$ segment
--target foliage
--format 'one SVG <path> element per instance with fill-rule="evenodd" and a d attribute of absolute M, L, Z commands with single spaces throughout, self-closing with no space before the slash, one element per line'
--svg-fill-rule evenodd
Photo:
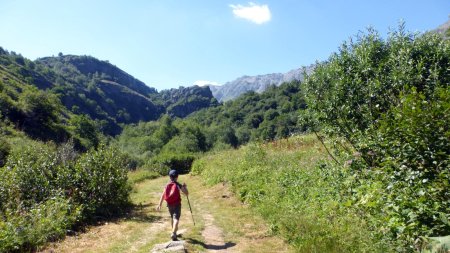
<path fill-rule="evenodd" d="M 288 137 L 296 133 L 304 132 L 308 126 L 299 124 L 298 119 L 298 112 L 303 110 L 306 106 L 304 99 L 304 95 L 300 87 L 300 82 L 295 81 L 290 83 L 284 83 L 278 87 L 274 86 L 269 87 L 266 91 L 260 94 L 252 91 L 244 94 L 232 101 L 227 102 L 221 106 L 200 111 L 188 117 L 186 121 L 191 121 L 204 126 L 208 126 L 205 130 L 208 144 L 211 148 L 215 146 L 223 145 L 235 147 L 253 141 L 269 141 Z"/>
<path fill-rule="evenodd" d="M 54 240 L 64 235 L 68 229 L 103 216 L 104 217 L 118 214 L 127 205 L 130 188 L 127 182 L 127 171 L 122 155 L 116 150 L 102 146 L 97 150 L 91 150 L 81 155 L 76 154 L 74 149 L 66 146 L 58 148 L 53 145 L 34 143 L 34 145 L 16 146 L 12 149 L 5 166 L 0 168 L 0 242 L 2 251 L 21 251 L 34 249 L 49 240 Z"/>
<path fill-rule="evenodd" d="M 79 209 L 74 208 L 73 204 L 68 200 L 59 196 L 56 196 L 42 202 L 36 204 L 29 208 L 16 210 L 10 209 L 6 209 L 2 214 L 2 219 L 0 219 L 0 252 L 21 252 L 32 251 L 47 242 L 55 240 L 65 235 L 67 231 L 76 221 Z"/>
<path fill-rule="evenodd" d="M 165 112 L 173 117 L 178 117 L 183 118 L 194 112 L 204 108 L 213 107 L 219 104 L 212 94 L 211 90 L 207 87 L 197 87 L 199 86 L 185 87 L 181 86 L 177 89 L 162 90 L 158 95 L 159 99 L 163 102 L 167 109 Z"/>
<path fill-rule="evenodd" d="M 44 140 L 54 140 L 58 142 L 61 142 L 68 139 L 68 134 L 66 129 L 59 124 L 61 120 L 62 106 L 58 98 L 53 94 L 43 91 L 41 91 L 33 87 L 29 87 L 21 92 L 19 96 L 19 106 L 24 115 L 23 121 L 21 125 L 21 128 L 32 137 Z"/>
<path fill-rule="evenodd" d="M 69 120 L 71 127 L 72 125 L 74 135 L 80 139 L 82 143 L 82 145 L 88 149 L 92 148 L 96 148 L 99 144 L 100 140 L 100 134 L 97 127 L 96 128 L 95 122 L 90 119 L 87 115 L 75 115 Z"/>
<path fill-rule="evenodd" d="M 169 170 L 176 169 L 180 173 L 184 174 L 185 173 L 189 173 L 191 169 L 192 164 L 197 156 L 191 154 L 169 153 L 162 153 L 157 156 L 149 161 L 149 164 L 144 165 L 152 171 L 154 171 L 162 175 L 168 175 Z"/>
<path fill-rule="evenodd" d="M 117 137 L 114 144 L 126 153 L 133 159 L 137 161 L 138 166 L 143 166 L 164 175 L 173 164 L 172 162 L 161 162 L 161 156 L 165 159 L 173 154 L 190 157 L 194 154 L 215 150 L 222 150 L 237 147 L 248 142 L 262 140 L 267 141 L 284 138 L 298 132 L 304 132 L 307 128 L 307 124 L 298 124 L 297 113 L 306 107 L 300 87 L 300 82 L 284 83 L 279 87 L 271 87 L 261 95 L 250 91 L 234 101 L 230 101 L 224 104 L 197 112 L 184 119 L 172 119 L 169 115 L 165 115 L 155 122 L 141 122 L 135 125 L 125 126 L 122 134 Z M 175 101 L 177 96 L 182 96 L 175 90 L 171 90 L 160 93 L 169 98 L 175 95 Z M 189 171 L 185 165 L 178 169 Z M 197 94 L 193 90 L 191 94 Z"/>
<path fill-rule="evenodd" d="M 382 218 L 373 221 L 372 226 L 402 245 L 402 250 L 412 250 L 411 245 L 421 236 L 447 235 L 450 231 L 449 212 L 450 201 L 448 189 L 450 179 L 449 168 L 450 146 L 449 142 L 450 78 L 448 70 L 450 66 L 450 42 L 435 34 L 418 35 L 405 32 L 402 25 L 398 31 L 393 31 L 385 41 L 373 30 L 358 36 L 356 41 L 351 41 L 342 45 L 339 52 L 332 55 L 328 61 L 317 66 L 314 73 L 307 77 L 304 83 L 304 87 L 312 121 L 318 123 L 323 132 L 335 140 L 334 145 L 340 160 L 350 159 L 352 176 L 348 178 L 352 195 L 348 205 L 353 205 L 368 217 L 382 214 Z"/>
<path fill-rule="evenodd" d="M 11 149 L 10 145 L 7 141 L 2 138 L 0 138 L 0 167 L 4 166 L 5 162 L 6 164 L 6 159 L 10 152 L 10 148 Z"/>
<path fill-rule="evenodd" d="M 167 166 L 177 166 L 171 162 L 166 162 L 174 153 L 173 159 L 178 160 L 182 157 L 190 157 L 195 153 L 206 151 L 208 146 L 203 128 L 196 124 L 182 121 L 174 121 L 168 115 L 164 115 L 159 121 L 155 122 L 140 123 L 134 126 L 126 126 L 122 134 L 118 136 L 113 144 L 123 150 L 132 159 L 136 161 L 138 166 L 143 166 L 151 169 L 163 175 L 167 174 Z M 193 161 L 186 163 L 182 162 L 179 169 L 187 172 L 191 169 L 185 166 Z M 185 158 L 189 160 L 192 158 Z"/>

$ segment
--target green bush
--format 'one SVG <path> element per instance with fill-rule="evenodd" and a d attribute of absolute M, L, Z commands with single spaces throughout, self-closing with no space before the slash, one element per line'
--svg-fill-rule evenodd
<path fill-rule="evenodd" d="M 119 151 L 111 148 L 101 147 L 97 150 L 90 150 L 79 158 L 70 170 L 70 172 L 65 174 L 59 173 L 62 178 L 61 182 L 73 182 L 69 189 L 75 202 L 83 205 L 83 216 L 88 220 L 93 218 L 93 215 L 100 216 L 108 216 L 117 215 L 118 212 L 129 203 L 129 195 L 131 188 L 127 183 L 127 175 L 128 171 L 125 163 L 126 159 Z"/>
<path fill-rule="evenodd" d="M 1 167 L 6 163 L 6 159 L 10 152 L 10 150 L 11 148 L 9 143 L 5 140 L 1 138 L 0 139 L 0 167 Z"/>
<path fill-rule="evenodd" d="M 167 175 L 170 169 L 176 169 L 180 173 L 190 173 L 192 164 L 196 158 L 196 156 L 192 154 L 187 154 L 165 153 L 161 153 L 153 159 L 150 162 L 147 166 L 152 170 L 157 172 L 161 175 Z"/>
<path fill-rule="evenodd" d="M 60 196 L 56 196 L 43 202 L 36 204 L 29 208 L 23 208 L 15 210 L 9 209 L 2 213 L 0 220 L 0 252 L 16 252 L 33 251 L 33 250 L 49 241 L 53 241 L 62 237 L 66 234 L 68 228 L 69 230 L 77 220 L 79 216 L 80 208 L 75 206 L 68 200 Z"/>
<path fill-rule="evenodd" d="M 393 31 L 385 41 L 373 30 L 359 36 L 354 40 L 342 45 L 339 52 L 332 55 L 327 62 L 318 64 L 313 74 L 307 77 L 303 85 L 306 94 L 310 115 L 314 116 L 311 122 L 319 122 L 318 126 L 334 143 L 337 160 L 351 159 L 350 175 L 347 180 L 348 186 L 343 186 L 343 191 L 350 193 L 347 205 L 362 213 L 375 229 L 400 245 L 399 251 L 412 251 L 415 241 L 422 236 L 444 236 L 450 234 L 450 197 L 448 191 L 450 179 L 449 165 L 450 151 L 450 116 L 450 76 L 448 72 L 450 64 L 450 42 L 433 33 L 421 34 L 410 34 L 401 26 L 398 31 Z M 333 166 L 327 165 L 331 171 Z"/>
<path fill-rule="evenodd" d="M 86 222 L 93 221 L 101 217 L 107 217 L 119 214 L 123 208 L 128 205 L 130 188 L 127 179 L 128 170 L 124 158 L 117 150 L 101 146 L 96 150 L 91 150 L 80 156 L 74 152 L 73 148 L 62 146 L 57 148 L 52 145 L 47 145 L 36 143 L 34 145 L 14 147 L 5 166 L 0 168 L 0 251 L 30 251 L 50 240 L 54 240 L 63 236 L 69 228 L 85 224 Z"/>

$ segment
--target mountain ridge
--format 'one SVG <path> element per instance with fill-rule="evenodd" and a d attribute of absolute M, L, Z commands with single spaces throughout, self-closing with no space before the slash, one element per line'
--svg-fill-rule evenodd
<path fill-rule="evenodd" d="M 121 132 L 122 124 L 128 124 L 156 120 L 164 114 L 182 118 L 193 112 L 206 107 L 219 105 L 217 101 L 213 96 L 208 87 L 193 87 L 164 90 L 160 92 L 117 67 L 107 61 L 103 61 L 90 56 L 62 55 L 40 58 L 32 61 L 12 51 L 10 52 L 0 47 L 0 84 L 6 89 L 0 98 L 0 105 L 6 100 L 12 111 L 19 113 L 15 120 L 26 121 L 22 106 L 14 102 L 28 86 L 33 86 L 45 93 L 54 94 L 67 111 L 61 114 L 69 118 L 73 115 L 87 115 L 99 125 L 103 133 L 114 136 Z M 8 117 L 7 109 L 0 110 L 0 116 Z"/>
<path fill-rule="evenodd" d="M 254 91 L 258 93 L 261 93 L 271 86 L 279 86 L 283 83 L 295 81 L 303 81 L 304 77 L 304 73 L 308 74 L 312 72 L 314 68 L 314 65 L 309 65 L 309 66 L 291 70 L 285 73 L 275 73 L 252 76 L 245 75 L 234 80 L 226 83 L 220 86 L 213 85 L 209 85 L 210 88 L 215 98 L 221 102 L 225 102 L 234 99 L 238 97 L 245 92 Z"/>

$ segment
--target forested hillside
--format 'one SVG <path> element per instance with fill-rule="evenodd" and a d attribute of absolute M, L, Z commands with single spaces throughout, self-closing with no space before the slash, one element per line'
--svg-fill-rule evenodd
<path fill-rule="evenodd" d="M 168 113 L 173 116 L 184 117 L 196 110 L 211 106 L 216 106 L 217 102 L 207 88 L 196 87 L 174 89 L 167 91 L 158 92 L 108 62 L 99 60 L 93 57 L 87 56 L 60 55 L 56 57 L 49 57 L 41 58 L 35 61 L 31 61 L 18 54 L 0 49 L 2 84 L 11 92 L 3 94 L 6 102 L 8 97 L 14 101 L 15 97 L 8 96 L 13 93 L 20 95 L 24 87 L 35 87 L 49 96 L 54 96 L 65 108 L 65 117 L 70 119 L 70 115 L 86 115 L 95 122 L 96 127 L 103 133 L 107 135 L 115 135 L 121 132 L 121 124 L 136 123 L 140 121 L 156 120 L 163 114 Z M 3 112 L 4 116 L 11 116 L 13 122 L 21 121 L 12 112 L 7 115 Z"/>
<path fill-rule="evenodd" d="M 142 122 L 138 124 L 125 126 L 123 133 L 117 137 L 114 143 L 130 156 L 137 164 L 148 168 L 152 168 L 162 174 L 166 173 L 167 168 L 177 163 L 182 170 L 188 171 L 190 165 L 199 152 L 235 148 L 248 142 L 267 141 L 284 138 L 305 132 L 309 127 L 306 123 L 298 121 L 298 117 L 306 107 L 304 95 L 300 87 L 300 82 L 283 83 L 280 87 L 272 86 L 263 93 L 249 92 L 236 99 L 215 107 L 211 107 L 194 113 L 186 118 L 173 120 L 166 116 L 155 122 Z"/>

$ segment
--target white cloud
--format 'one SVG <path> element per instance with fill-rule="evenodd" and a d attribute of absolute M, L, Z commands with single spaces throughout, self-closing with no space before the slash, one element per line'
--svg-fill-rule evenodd
<path fill-rule="evenodd" d="M 216 82 L 212 81 L 202 80 L 198 80 L 196 81 L 192 84 L 199 86 L 205 86 L 210 85 L 219 86 L 220 84 Z"/>
<path fill-rule="evenodd" d="M 250 2 L 249 1 L 248 6 L 239 5 L 241 4 L 235 5 L 231 4 L 229 5 L 232 9 L 233 12 L 236 17 L 246 19 L 257 24 L 262 24 L 271 20 L 271 13 L 269 8 L 268 5 L 258 5 L 254 3 Z"/>

